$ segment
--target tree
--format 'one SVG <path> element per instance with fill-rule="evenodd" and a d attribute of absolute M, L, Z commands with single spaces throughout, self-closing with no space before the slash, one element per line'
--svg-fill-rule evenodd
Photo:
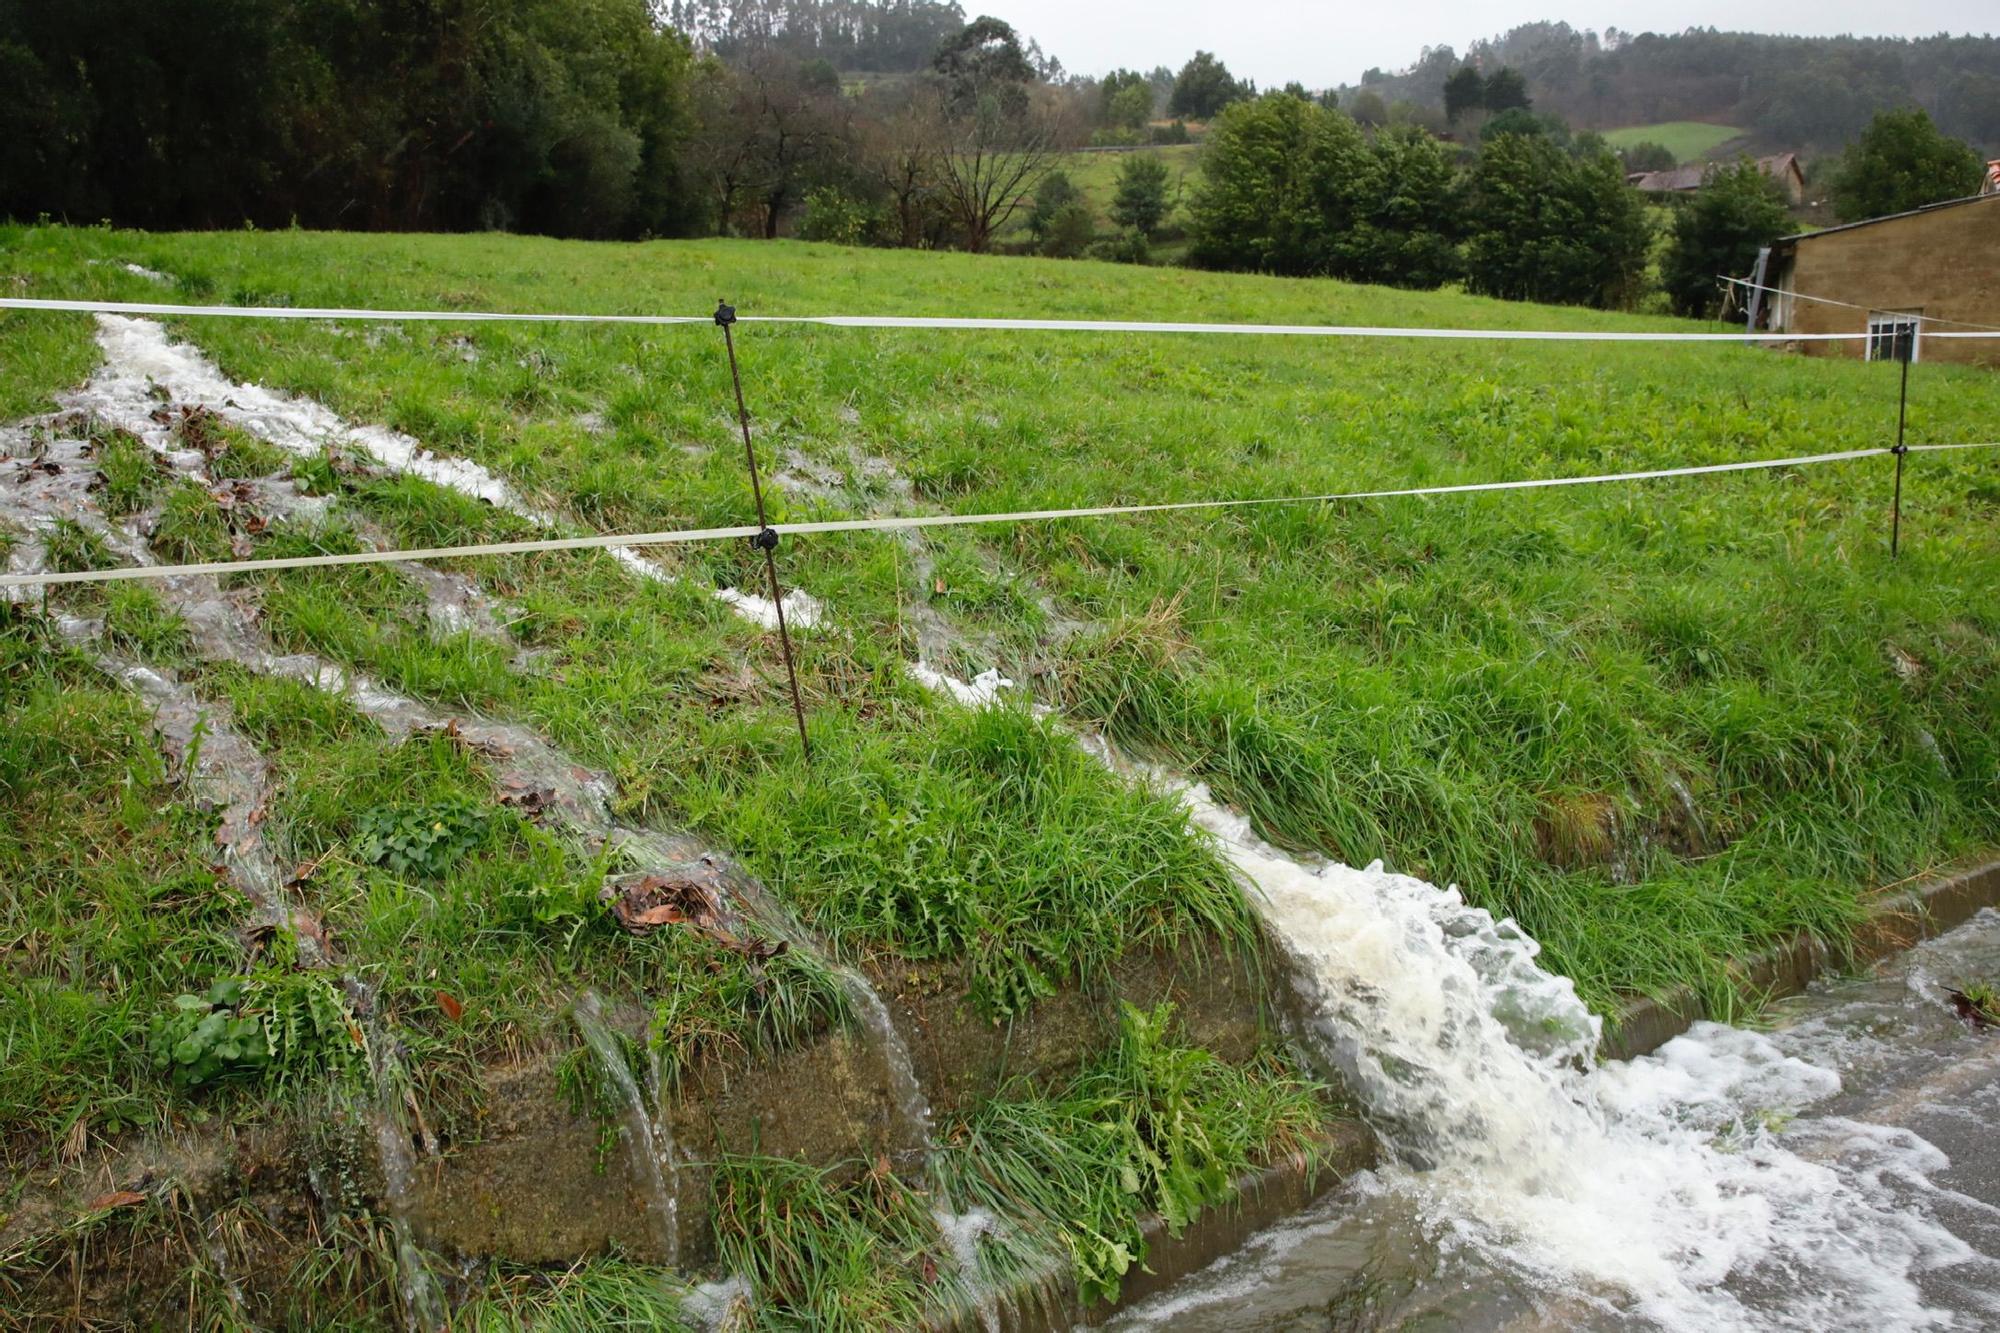
<path fill-rule="evenodd" d="M 1838 217 L 1850 221 L 1902 212 L 1928 204 L 1976 194 L 1983 174 L 1980 157 L 1965 143 L 1941 134 L 1923 109 L 1913 108 L 1878 113 L 1858 141 L 1848 147 L 1830 187 Z"/>
<path fill-rule="evenodd" d="M 1433 289 L 1461 276 L 1462 262 L 1458 244 L 1463 232 L 1463 204 L 1449 146 L 1414 126 L 1381 130 L 1370 145 L 1372 162 L 1351 231 L 1336 247 L 1335 273 L 1352 280 L 1419 289 Z"/>
<path fill-rule="evenodd" d="M 1346 109 L 1359 125 L 1372 128 L 1387 125 L 1389 118 L 1389 109 L 1380 94 L 1370 89 L 1362 89 L 1349 99 Z"/>
<path fill-rule="evenodd" d="M 1052 166 L 1064 130 L 1061 104 L 1048 97 L 1037 100 L 1030 86 L 1036 75 L 1011 27 L 996 19 L 981 18 L 939 51 L 934 65 L 942 88 L 943 108 L 935 159 L 940 198 L 959 225 L 966 248 L 978 253 L 987 249 L 996 230 L 1012 216 Z"/>
<path fill-rule="evenodd" d="M 1620 151 L 1620 157 L 1628 173 L 1647 172 L 1670 170 L 1679 165 L 1676 156 L 1666 146 L 1650 141 L 1640 141 Z"/>
<path fill-rule="evenodd" d="M 1170 114 L 1199 121 L 1211 120 L 1231 104 L 1249 96 L 1249 90 L 1232 76 L 1225 65 L 1211 53 L 1199 50 L 1181 70 L 1175 80 L 1168 104 Z"/>
<path fill-rule="evenodd" d="M 1076 258 L 1082 256 L 1090 247 L 1095 238 L 1095 221 L 1087 205 L 1078 201 L 1066 204 L 1054 212 L 1040 241 L 1041 254 L 1054 258 Z"/>
<path fill-rule="evenodd" d="M 1443 86 L 1444 109 L 1447 121 L 1454 124 L 1467 115 L 1485 106 L 1485 81 L 1475 66 L 1467 64 L 1459 68 L 1447 78 Z"/>
<path fill-rule="evenodd" d="M 1728 167 L 1710 167 L 1699 193 L 1676 211 L 1671 238 L 1662 263 L 1662 282 L 1676 312 L 1699 317 L 1713 315 L 1722 300 L 1718 278 L 1749 273 L 1760 249 L 1794 228 L 1782 189 L 1746 158 Z"/>
<path fill-rule="evenodd" d="M 1482 104 L 1489 112 L 1500 113 L 1515 109 L 1528 110 L 1532 105 L 1525 78 L 1520 72 L 1510 67 L 1501 67 L 1486 79 Z"/>
<path fill-rule="evenodd" d="M 931 65 L 942 80 L 955 110 L 960 110 L 984 97 L 1019 97 L 1020 105 L 1007 109 L 1018 112 L 1025 104 L 1025 88 L 1038 77 L 1013 27 L 1000 19 L 982 16 L 939 47 Z"/>
<path fill-rule="evenodd" d="M 1035 193 L 1034 202 L 1027 221 L 1028 229 L 1037 242 L 1041 241 L 1049 229 L 1056 214 L 1070 205 L 1079 201 L 1082 196 L 1066 172 L 1055 170 L 1048 173 L 1041 181 Z"/>
<path fill-rule="evenodd" d="M 1157 232 L 1166 215 L 1169 206 L 1167 190 L 1170 171 L 1163 159 L 1147 154 L 1133 154 L 1126 159 L 1119 173 L 1116 193 L 1108 215 L 1114 223 L 1149 239 Z"/>
<path fill-rule="evenodd" d="M 1132 70 L 1119 69 L 1106 76 L 1099 85 L 1098 120 L 1103 124 L 1114 129 L 1141 130 L 1151 117 L 1154 101 L 1153 90 L 1147 76 Z"/>
<path fill-rule="evenodd" d="M 1151 87 L 1142 83 L 1123 88 L 1111 100 L 1104 118 L 1107 126 L 1134 135 L 1143 130 L 1150 119 L 1154 103 Z"/>
<path fill-rule="evenodd" d="M 937 212 L 936 128 L 944 118 L 942 98 L 935 85 L 921 81 L 906 91 L 897 89 L 888 94 L 875 94 L 861 123 L 859 146 L 863 170 L 885 197 L 896 245 L 914 248 L 925 242 L 927 225 Z M 882 96 L 897 98 L 885 106 Z"/>
<path fill-rule="evenodd" d="M 1542 136 L 1502 135 L 1484 145 L 1472 176 L 1470 236 L 1466 249 L 1468 286 L 1477 293 L 1512 299 L 1612 307 L 1629 303 L 1637 292 L 1650 237 L 1642 202 L 1625 184 L 1620 163 L 1607 151 L 1577 157 Z"/>

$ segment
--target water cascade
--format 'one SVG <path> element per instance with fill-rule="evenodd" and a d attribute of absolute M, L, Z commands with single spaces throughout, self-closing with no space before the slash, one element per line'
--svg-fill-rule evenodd
<path fill-rule="evenodd" d="M 1914 1136 L 1858 1126 L 1819 1151 L 1781 1132 L 1784 1115 L 1837 1089 L 1839 1076 L 1785 1054 L 1761 1035 L 1706 1023 L 1645 1060 L 1594 1066 L 1599 1026 L 1567 981 L 1536 966 L 1537 945 L 1513 924 L 1467 905 L 1457 893 L 1381 869 L 1305 864 L 1256 839 L 1246 820 L 1213 802 L 1204 788 L 1175 785 L 1193 823 L 1213 836 L 1290 961 L 1302 1003 L 1301 1038 L 1345 1076 L 1390 1151 L 1378 1185 L 1414 1205 L 1426 1234 L 1443 1252 L 1462 1251 L 1582 1310 L 1663 1329 L 1948 1327 L 1949 1317 L 1925 1306 L 1918 1276 L 1975 1258 L 1969 1247 L 1895 1189 L 1940 1168 L 1942 1156 Z"/>
<path fill-rule="evenodd" d="M 619 1101 L 620 1132 L 636 1177 L 646 1190 L 648 1207 L 662 1252 L 662 1262 L 670 1266 L 678 1261 L 679 1245 L 679 1176 L 671 1130 L 658 1096 L 648 1100 L 634 1078 L 621 1041 L 605 1018 L 599 996 L 587 991 L 574 1005 L 573 1018 L 601 1072 L 615 1090 Z"/>

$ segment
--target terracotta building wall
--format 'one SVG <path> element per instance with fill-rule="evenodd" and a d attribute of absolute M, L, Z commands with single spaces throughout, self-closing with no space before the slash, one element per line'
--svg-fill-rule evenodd
<path fill-rule="evenodd" d="M 1969 203 L 1800 239 L 1791 271 L 1781 284 L 1791 292 L 1826 297 L 1878 310 L 1916 313 L 2000 328 L 2000 196 L 1989 196 Z M 1806 333 L 1862 332 L 1867 328 L 1867 312 L 1784 296 L 1777 298 L 1786 331 Z M 1919 356 L 1925 362 L 1962 362 L 2000 367 L 2000 341 L 1924 338 Z M 1854 342 L 1800 344 L 1801 349 L 1819 354 L 1861 357 L 1866 344 Z M 1925 324 L 1926 333 L 1953 326 Z"/>

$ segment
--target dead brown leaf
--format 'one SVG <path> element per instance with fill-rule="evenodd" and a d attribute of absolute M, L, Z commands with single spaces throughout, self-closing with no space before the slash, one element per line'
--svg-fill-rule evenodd
<path fill-rule="evenodd" d="M 434 996 L 440 1008 L 452 1022 L 458 1022 L 464 1017 L 464 1006 L 460 1001 L 446 991 L 436 989 Z"/>
<path fill-rule="evenodd" d="M 131 1207 L 143 1204 L 148 1196 L 136 1191 L 122 1190 L 104 1194 L 90 1201 L 87 1206 L 90 1211 L 99 1211 Z"/>

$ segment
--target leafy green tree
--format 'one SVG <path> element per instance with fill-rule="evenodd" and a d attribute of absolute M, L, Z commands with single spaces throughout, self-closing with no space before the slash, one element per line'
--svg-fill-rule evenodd
<path fill-rule="evenodd" d="M 1679 165 L 1676 156 L 1666 146 L 1650 141 L 1640 141 L 1620 151 L 1620 156 L 1628 173 L 1647 172 L 1670 170 Z"/>
<path fill-rule="evenodd" d="M 1231 107 L 1215 124 L 1202 160 L 1202 179 L 1189 206 L 1192 263 L 1210 267 L 1259 270 L 1291 275 L 1324 275 L 1403 286 L 1434 287 L 1458 276 L 1461 211 L 1449 148 L 1428 134 L 1415 128 L 1384 130 L 1371 145 L 1348 115 L 1281 95 Z"/>
<path fill-rule="evenodd" d="M 1371 128 L 1388 124 L 1389 110 L 1380 94 L 1372 90 L 1364 89 L 1351 97 L 1346 108 L 1348 112 L 1359 125 Z"/>
<path fill-rule="evenodd" d="M 1169 208 L 1168 194 L 1169 168 L 1163 160 L 1149 154 L 1132 154 L 1120 168 L 1115 196 L 1109 212 L 1111 220 L 1119 226 L 1149 239 L 1159 230 Z"/>
<path fill-rule="evenodd" d="M 1515 109 L 1528 110 L 1532 105 L 1525 78 L 1519 71 L 1510 67 L 1501 67 L 1485 80 L 1483 104 L 1489 112 L 1500 113 Z"/>
<path fill-rule="evenodd" d="M 1151 116 L 1154 100 L 1152 85 L 1146 75 L 1133 70 L 1121 69 L 1106 75 L 1099 85 L 1098 120 L 1112 129 L 1142 129 Z"/>
<path fill-rule="evenodd" d="M 1056 215 L 1065 208 L 1082 200 L 1080 192 L 1065 172 L 1055 169 L 1041 180 L 1034 196 L 1034 203 L 1027 220 L 1027 226 L 1038 243 L 1046 236 Z"/>
<path fill-rule="evenodd" d="M 1251 90 L 1236 80 L 1220 60 L 1210 52 L 1198 51 L 1181 70 L 1176 78 L 1168 104 L 1171 115 L 1201 121 L 1212 120 L 1228 106 L 1249 96 Z"/>
<path fill-rule="evenodd" d="M 1545 137 L 1508 134 L 1485 143 L 1473 173 L 1466 261 L 1468 285 L 1475 292 L 1510 299 L 1614 307 L 1630 303 L 1637 295 L 1647 255 L 1649 232 L 1642 202 L 1625 184 L 1622 168 L 1614 155 L 1602 151 L 1581 157 L 1568 153 Z"/>
<path fill-rule="evenodd" d="M 1966 143 L 1941 134 L 1922 108 L 1879 112 L 1858 140 L 1849 146 L 1831 183 L 1831 194 L 1840 219 L 1850 221 L 1902 212 L 1933 203 L 1977 193 L 1982 175 L 1981 159 Z"/>
<path fill-rule="evenodd" d="M 1133 133 L 1142 131 L 1150 119 L 1153 107 L 1153 95 L 1150 86 L 1143 83 L 1122 88 L 1111 100 L 1105 116 L 1105 123 L 1113 128 Z"/>
<path fill-rule="evenodd" d="M 1212 125 L 1200 164 L 1202 176 L 1189 205 L 1191 261 L 1201 266 L 1300 275 L 1324 274 L 1331 268 L 1333 238 L 1350 228 L 1355 210 L 1348 191 L 1368 174 L 1368 144 L 1350 118 L 1297 98 L 1276 96 L 1231 105 Z"/>
<path fill-rule="evenodd" d="M 1475 66 L 1469 64 L 1459 68 L 1446 79 L 1443 88 L 1444 107 L 1447 121 L 1453 123 L 1485 106 L 1485 81 Z"/>
<path fill-rule="evenodd" d="M 1732 165 L 1710 167 L 1700 191 L 1676 212 L 1670 242 L 1662 263 L 1662 283 L 1676 312 L 1697 317 L 1712 315 L 1722 301 L 1718 277 L 1748 274 L 1760 249 L 1794 228 L 1785 197 L 1779 185 L 1745 158 Z"/>
<path fill-rule="evenodd" d="M 1049 258 L 1076 258 L 1088 251 L 1096 237 L 1095 221 L 1088 206 L 1080 200 L 1066 204 L 1055 211 L 1049 219 L 1040 243 L 1041 252 Z"/>
<path fill-rule="evenodd" d="M 1336 273 L 1349 279 L 1417 289 L 1433 289 L 1462 276 L 1463 263 L 1458 244 L 1463 234 L 1463 204 L 1450 148 L 1430 134 L 1414 127 L 1395 127 L 1379 132 L 1371 145 L 1372 165 L 1367 177 L 1354 227 L 1337 247 Z"/>

